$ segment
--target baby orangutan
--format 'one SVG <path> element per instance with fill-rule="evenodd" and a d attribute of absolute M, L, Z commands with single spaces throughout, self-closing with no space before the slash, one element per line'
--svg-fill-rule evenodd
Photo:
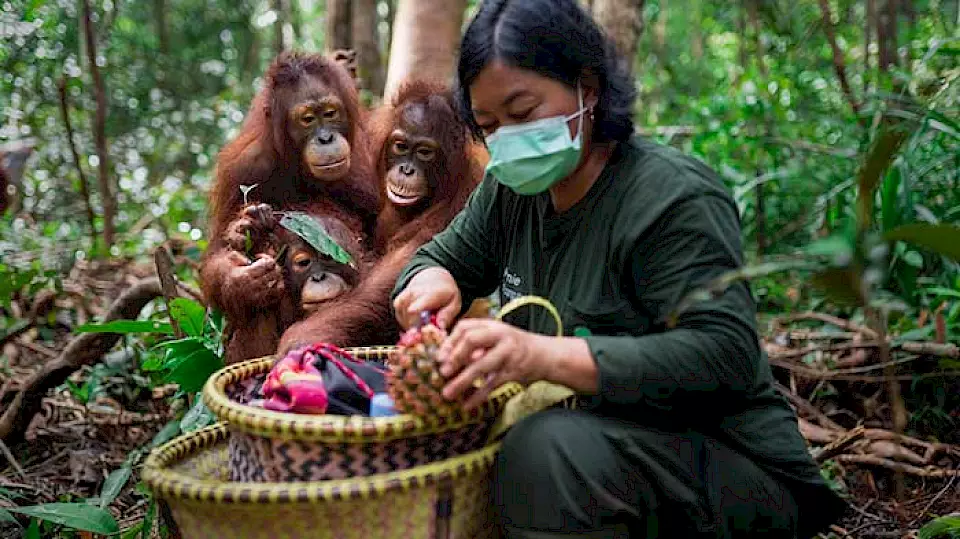
<path fill-rule="evenodd" d="M 265 273 L 277 264 L 281 267 L 282 282 L 268 283 L 280 291 L 267 306 L 257 309 L 224 313 L 228 324 L 228 336 L 224 360 L 228 364 L 273 354 L 284 330 L 307 314 L 316 310 L 326 302 L 342 295 L 356 286 L 361 274 L 353 265 L 341 263 L 321 253 L 297 234 L 281 226 L 271 207 L 266 204 L 251 204 L 242 209 L 237 219 L 228 225 L 225 235 L 226 244 L 239 255 L 246 257 L 251 265 L 261 264 Z M 330 217 L 314 217 L 335 241 L 352 254 L 359 251 L 350 248 L 350 232 L 346 225 Z"/>

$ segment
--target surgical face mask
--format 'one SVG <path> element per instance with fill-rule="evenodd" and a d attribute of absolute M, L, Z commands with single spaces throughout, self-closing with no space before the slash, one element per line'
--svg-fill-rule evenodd
<path fill-rule="evenodd" d="M 582 152 L 582 135 L 584 107 L 581 86 L 577 86 L 579 110 L 568 116 L 556 116 L 518 125 L 503 126 L 487 138 L 490 160 L 486 168 L 497 180 L 519 194 L 528 195 L 542 193 L 570 174 L 576 167 L 580 160 Z M 577 135 L 572 139 L 567 121 L 579 117 Z"/>

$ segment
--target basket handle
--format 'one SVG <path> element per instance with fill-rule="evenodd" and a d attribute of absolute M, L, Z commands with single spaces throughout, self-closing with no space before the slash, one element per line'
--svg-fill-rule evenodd
<path fill-rule="evenodd" d="M 521 307 L 528 305 L 537 305 L 545 308 L 554 319 L 557 327 L 557 337 L 563 337 L 563 325 L 559 314 L 555 306 L 548 300 L 539 296 L 528 295 L 515 298 L 507 303 L 498 313 L 494 318 L 501 321 L 503 317 Z"/>
<path fill-rule="evenodd" d="M 516 422 L 533 413 L 564 402 L 575 401 L 575 392 L 565 386 L 545 381 L 538 381 L 531 384 L 521 392 L 510 399 L 505 405 L 504 409 L 492 428 L 488 438 L 488 443 L 493 443 L 500 439 Z M 550 301 L 538 296 L 529 295 L 516 298 L 507 303 L 496 316 L 497 320 L 523 306 L 530 305 L 538 305 L 545 308 L 553 317 L 557 326 L 557 337 L 563 337 L 563 328 L 561 318 L 556 308 Z M 575 407 L 575 402 L 570 405 Z"/>

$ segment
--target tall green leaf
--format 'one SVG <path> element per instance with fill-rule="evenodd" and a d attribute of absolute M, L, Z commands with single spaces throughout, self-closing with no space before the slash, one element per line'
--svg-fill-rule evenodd
<path fill-rule="evenodd" d="M 305 212 L 286 212 L 280 223 L 284 227 L 300 236 L 319 252 L 326 255 L 343 264 L 352 263 L 352 258 L 328 233 L 319 221 Z"/>
<path fill-rule="evenodd" d="M 881 131 L 858 174 L 859 198 L 858 196 L 859 210 L 858 223 L 862 229 L 869 229 L 872 219 L 875 192 L 880 183 L 884 172 L 894 160 L 900 147 L 908 136 L 908 131 L 899 123 L 881 130 Z"/>
<path fill-rule="evenodd" d="M 898 227 L 885 233 L 883 238 L 889 241 L 903 241 L 908 242 L 954 260 L 960 262 L 960 227 L 944 224 L 913 223 Z"/>
<path fill-rule="evenodd" d="M 113 471 L 105 480 L 101 490 L 99 507 L 105 508 L 115 500 L 132 474 L 132 461 L 129 459 L 119 468 Z"/>
<path fill-rule="evenodd" d="M 85 503 L 51 503 L 40 505 L 8 508 L 9 511 L 26 515 L 37 519 L 51 522 L 75 529 L 102 534 L 111 534 L 119 532 L 119 527 L 113 516 L 107 510 Z"/>
<path fill-rule="evenodd" d="M 117 320 L 105 323 L 90 323 L 82 325 L 76 328 L 74 332 L 81 333 L 106 333 L 129 334 L 145 334 L 156 333 L 172 335 L 173 331 L 172 327 L 169 323 L 163 322 L 144 320 L 145 321 L 127 320 Z"/>

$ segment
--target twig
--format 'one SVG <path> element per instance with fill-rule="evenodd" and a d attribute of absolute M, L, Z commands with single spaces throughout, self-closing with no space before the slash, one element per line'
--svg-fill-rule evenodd
<path fill-rule="evenodd" d="M 81 194 L 84 200 L 92 241 L 95 246 L 98 239 L 95 224 L 95 216 L 90 195 L 88 181 L 81 165 L 81 158 L 78 152 L 75 144 L 72 123 L 69 116 L 66 87 L 66 77 L 60 79 L 58 88 L 60 99 L 60 108 L 67 134 L 68 142 L 77 172 L 79 178 Z"/>
<path fill-rule="evenodd" d="M 859 153 L 856 149 L 844 148 L 836 148 L 829 146 L 801 140 L 792 140 L 775 137 L 770 137 L 768 140 L 773 143 L 787 146 L 796 149 L 825 154 L 848 159 L 855 158 Z"/>
<path fill-rule="evenodd" d="M 803 312 L 779 317 L 775 319 L 775 323 L 785 324 L 798 321 L 814 320 L 823 322 L 837 327 L 846 331 L 860 333 L 869 339 L 877 339 L 877 332 L 867 327 L 862 326 L 854 322 L 830 315 L 813 311 Z"/>
<path fill-rule="evenodd" d="M 787 398 L 789 402 L 797 408 L 817 419 L 822 427 L 834 430 L 842 431 L 843 428 L 806 400 L 793 393 L 787 388 L 778 382 L 774 382 L 775 388 L 783 395 Z"/>
<path fill-rule="evenodd" d="M 862 425 L 847 432 L 836 440 L 825 446 L 819 451 L 813 455 L 815 459 L 819 464 L 841 453 L 854 444 L 863 438 L 865 429 Z"/>
<path fill-rule="evenodd" d="M 782 360 L 799 358 L 815 352 L 830 352 L 880 347 L 880 341 L 862 341 L 860 342 L 837 343 L 825 345 L 815 345 L 796 350 L 768 353 L 771 359 Z M 956 345 L 918 342 L 904 342 L 896 344 L 890 344 L 888 348 L 920 355 L 934 355 L 943 357 L 960 358 L 960 349 Z M 916 360 L 913 358 L 905 360 L 898 360 L 856 369 L 850 369 L 849 372 L 864 372 L 870 370 L 875 370 L 881 365 L 886 366 Z"/>
<path fill-rule="evenodd" d="M 855 539 L 847 530 L 832 523 L 829 527 L 831 531 L 846 538 Z"/>
<path fill-rule="evenodd" d="M 94 127 L 95 140 L 99 159 L 98 168 L 99 187 L 102 199 L 104 228 L 103 237 L 107 251 L 114 243 L 114 228 L 115 200 L 112 194 L 109 177 L 109 164 L 105 130 L 107 101 L 106 93 L 97 62 L 97 51 L 93 25 L 91 21 L 92 13 L 89 0 L 82 0 L 84 32 L 89 60 L 89 67 L 93 81 L 96 104 Z"/>
<path fill-rule="evenodd" d="M 920 355 L 935 355 L 943 357 L 947 357 L 956 359 L 960 357 L 960 348 L 956 345 L 948 343 L 943 344 L 928 342 L 903 342 L 892 346 L 904 351 Z"/>
<path fill-rule="evenodd" d="M 26 479 L 26 473 L 2 439 L 0 439 L 0 451 L 18 474 L 22 478 Z"/>
<path fill-rule="evenodd" d="M 171 312 L 170 308 L 170 304 L 173 299 L 177 297 L 177 280 L 174 275 L 173 270 L 173 261 L 169 252 L 164 245 L 155 248 L 154 257 L 156 268 L 156 272 L 160 282 L 164 303 L 175 337 L 179 339 L 184 337 L 184 333 L 179 324 Z"/>
<path fill-rule="evenodd" d="M 771 358 L 769 361 L 771 365 L 783 368 L 809 379 L 818 380 L 836 380 L 870 382 L 883 382 L 892 380 L 907 381 L 936 377 L 945 377 L 960 376 L 960 370 L 946 371 L 940 371 L 918 374 L 893 375 L 871 376 L 845 373 L 841 371 L 822 370 L 806 367 L 789 362 Z M 861 367 L 857 369 L 848 369 L 851 371 L 856 370 L 860 372 Z"/>
<path fill-rule="evenodd" d="M 826 36 L 831 47 L 832 51 L 834 68 L 838 77 L 843 93 L 853 110 L 858 122 L 863 126 L 864 122 L 860 115 L 860 105 L 855 98 L 846 73 L 846 67 L 843 59 L 843 55 L 838 45 L 828 0 L 819 0 Z"/>
<path fill-rule="evenodd" d="M 30 319 L 26 319 L 14 324 L 12 328 L 6 333 L 0 336 L 0 347 L 2 347 L 5 343 L 14 339 L 34 326 L 34 320 Z"/>
<path fill-rule="evenodd" d="M 879 346 L 878 342 L 863 341 L 861 342 L 855 342 L 839 343 L 824 345 L 816 345 L 810 346 L 797 350 L 768 354 L 773 361 L 773 359 L 782 360 L 800 358 L 815 352 L 823 352 L 840 351 L 864 348 L 871 348 Z"/>
<path fill-rule="evenodd" d="M 35 343 L 29 342 L 22 342 L 17 344 L 18 345 L 43 355 L 50 358 L 55 358 L 59 355 L 56 352 L 47 347 L 39 345 Z"/>
<path fill-rule="evenodd" d="M 177 286 L 179 289 L 199 302 L 199 303 L 204 304 L 206 303 L 205 299 L 200 291 L 182 282 L 178 281 Z"/>
<path fill-rule="evenodd" d="M 960 476 L 960 470 L 952 470 L 933 468 L 924 469 L 913 465 L 902 463 L 871 455 L 842 454 L 835 457 L 835 461 L 858 464 L 863 464 L 882 467 L 898 472 L 929 478 L 943 478 Z"/>
<path fill-rule="evenodd" d="M 949 481 L 947 483 L 917 514 L 917 515 L 907 526 L 913 527 L 933 506 L 941 498 L 951 489 L 954 483 L 960 475 L 959 473 L 950 477 Z M 959 467 L 957 471 L 960 471 Z"/>

